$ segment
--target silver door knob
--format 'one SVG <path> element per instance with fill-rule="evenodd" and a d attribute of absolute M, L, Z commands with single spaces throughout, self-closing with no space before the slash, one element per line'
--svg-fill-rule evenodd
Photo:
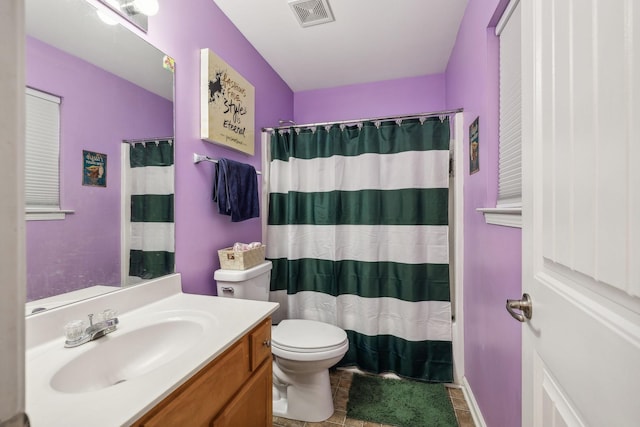
<path fill-rule="evenodd" d="M 506 300 L 506 308 L 510 315 L 515 319 L 524 323 L 525 319 L 531 319 L 532 315 L 532 301 L 530 297 L 527 293 L 524 293 L 521 300 Z M 523 313 L 517 313 L 513 310 L 518 310 Z"/>

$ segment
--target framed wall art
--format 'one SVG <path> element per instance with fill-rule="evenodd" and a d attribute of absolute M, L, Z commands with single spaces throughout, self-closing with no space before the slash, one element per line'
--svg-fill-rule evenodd
<path fill-rule="evenodd" d="M 469 146 L 470 168 L 470 174 L 473 174 L 479 171 L 479 116 L 474 121 L 469 128 Z"/>
<path fill-rule="evenodd" d="M 218 144 L 252 155 L 254 154 L 255 98 L 255 90 L 253 86 L 225 62 L 209 49 L 201 49 L 201 139 Z"/>
<path fill-rule="evenodd" d="M 105 154 L 83 150 L 83 164 L 82 185 L 88 186 L 107 187 L 107 155 Z"/>

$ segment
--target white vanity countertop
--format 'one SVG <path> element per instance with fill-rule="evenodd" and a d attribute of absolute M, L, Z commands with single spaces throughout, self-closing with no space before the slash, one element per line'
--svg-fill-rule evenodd
<path fill-rule="evenodd" d="M 27 320 L 27 341 L 31 343 L 26 350 L 26 410 L 33 427 L 115 426 L 129 425 L 138 419 L 192 376 L 228 348 L 238 339 L 274 312 L 279 306 L 275 303 L 194 295 L 173 292 L 120 314 L 117 330 L 102 338 L 74 348 L 64 348 L 63 323 L 57 326 L 58 336 L 42 339 L 48 335 L 38 331 L 28 331 L 53 321 L 62 321 L 71 315 L 64 313 L 65 307 L 57 309 L 46 318 L 47 313 L 30 316 Z M 91 359 L 89 367 L 113 363 L 114 358 L 106 354 L 102 357 L 100 346 L 142 327 L 175 320 L 195 321 L 198 325 L 198 338 L 196 343 L 161 362 L 154 361 L 162 366 L 128 379 L 124 382 L 95 390 L 76 393 L 61 392 L 53 388 L 51 380 L 55 374 L 70 361 L 88 351 L 93 351 L 96 357 Z M 108 307 L 118 310 L 118 298 L 129 298 L 123 305 L 131 305 L 131 299 L 143 294 L 139 288 L 128 296 L 126 291 L 109 294 Z M 101 306 L 100 296 L 87 301 L 87 307 L 82 307 L 82 302 L 68 306 L 72 316 Z M 30 325 L 31 316 L 40 319 Z"/>

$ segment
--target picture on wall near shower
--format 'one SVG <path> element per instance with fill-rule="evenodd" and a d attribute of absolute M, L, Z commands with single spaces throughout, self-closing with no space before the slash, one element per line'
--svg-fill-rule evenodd
<path fill-rule="evenodd" d="M 105 154 L 83 150 L 83 178 L 82 185 L 88 186 L 107 187 L 107 155 Z"/>
<path fill-rule="evenodd" d="M 469 145 L 470 167 L 470 174 L 473 174 L 479 171 L 479 116 L 474 121 L 469 128 Z"/>
<path fill-rule="evenodd" d="M 235 149 L 250 155 L 254 155 L 254 136 L 255 92 L 254 87 L 224 61 L 209 49 L 201 49 L 201 139 Z"/>

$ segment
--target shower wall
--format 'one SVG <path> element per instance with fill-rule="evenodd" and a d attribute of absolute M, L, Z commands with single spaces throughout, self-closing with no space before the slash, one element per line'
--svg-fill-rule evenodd
<path fill-rule="evenodd" d="M 431 75 L 330 88 L 296 92 L 294 96 L 294 120 L 299 124 L 336 121 L 376 117 L 402 115 L 444 110 L 446 105 L 445 96 L 445 83 L 444 74 Z"/>

